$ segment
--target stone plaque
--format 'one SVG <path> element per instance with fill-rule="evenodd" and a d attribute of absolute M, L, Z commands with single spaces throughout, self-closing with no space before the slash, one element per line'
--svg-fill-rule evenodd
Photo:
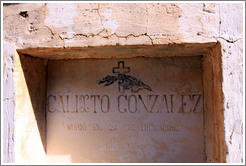
<path fill-rule="evenodd" d="M 119 163 L 124 162 L 175 162 L 205 162 L 204 154 L 203 95 L 201 57 L 176 57 L 174 58 L 141 58 L 119 59 L 95 59 L 73 60 L 52 60 L 48 62 L 47 103 L 47 160 L 50 162 L 77 162 L 81 163 L 90 162 L 97 163 L 104 162 L 108 163 L 115 162 Z"/>

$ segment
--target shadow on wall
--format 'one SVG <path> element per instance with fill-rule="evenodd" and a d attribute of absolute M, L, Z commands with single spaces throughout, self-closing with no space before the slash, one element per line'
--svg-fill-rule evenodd
<path fill-rule="evenodd" d="M 32 57 L 28 55 L 25 55 L 19 54 L 20 58 L 20 60 L 28 90 L 32 106 L 36 120 L 44 150 L 46 151 L 46 113 L 45 109 L 46 103 L 46 64 L 47 60 L 39 58 Z"/>

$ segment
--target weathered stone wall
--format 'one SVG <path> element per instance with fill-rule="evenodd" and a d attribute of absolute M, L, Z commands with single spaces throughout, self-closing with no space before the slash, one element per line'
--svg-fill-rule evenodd
<path fill-rule="evenodd" d="M 3 10 L 3 100 L 3 152 L 4 162 L 19 162 L 15 158 L 15 144 L 18 142 L 15 139 L 15 116 L 16 112 L 15 99 L 14 63 L 19 60 L 15 59 L 18 50 L 43 47 L 46 48 L 62 48 L 95 46 L 120 45 L 148 45 L 148 46 L 165 44 L 182 43 L 199 43 L 220 42 L 222 55 L 222 81 L 225 141 L 227 149 L 226 158 L 226 162 L 243 162 L 243 53 L 243 3 L 235 3 L 231 4 L 223 3 L 210 4 L 194 3 L 189 4 L 187 3 L 176 4 L 164 3 L 153 4 L 149 3 L 144 4 L 140 3 L 134 4 L 106 4 L 102 3 L 98 4 L 84 4 L 80 3 L 72 4 L 61 3 L 57 4 L 52 3 L 46 4 L 23 4 L 4 5 Z"/>

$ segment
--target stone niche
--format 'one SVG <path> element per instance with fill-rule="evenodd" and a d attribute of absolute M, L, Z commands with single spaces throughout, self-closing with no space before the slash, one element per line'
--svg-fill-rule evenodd
<path fill-rule="evenodd" d="M 58 49 L 52 48 L 42 48 L 17 50 L 16 59 L 16 106 L 16 157 L 17 161 L 57 163 L 125 163 L 188 163 L 225 162 L 225 153 L 221 81 L 221 56 L 219 43 L 188 44 L 174 44 L 155 46 L 114 46 Z M 39 157 L 34 157 L 39 153 Z"/>

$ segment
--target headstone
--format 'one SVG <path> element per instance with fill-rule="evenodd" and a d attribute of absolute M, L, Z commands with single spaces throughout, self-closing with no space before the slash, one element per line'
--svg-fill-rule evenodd
<path fill-rule="evenodd" d="M 140 58 L 118 59 L 92 59 L 70 60 L 52 60 L 48 61 L 47 95 L 47 159 L 51 162 L 77 162 L 82 163 L 89 162 L 98 163 L 102 162 L 106 163 L 117 162 L 176 162 L 204 162 L 204 139 L 202 69 L 201 57 L 175 57 L 171 58 Z"/>

